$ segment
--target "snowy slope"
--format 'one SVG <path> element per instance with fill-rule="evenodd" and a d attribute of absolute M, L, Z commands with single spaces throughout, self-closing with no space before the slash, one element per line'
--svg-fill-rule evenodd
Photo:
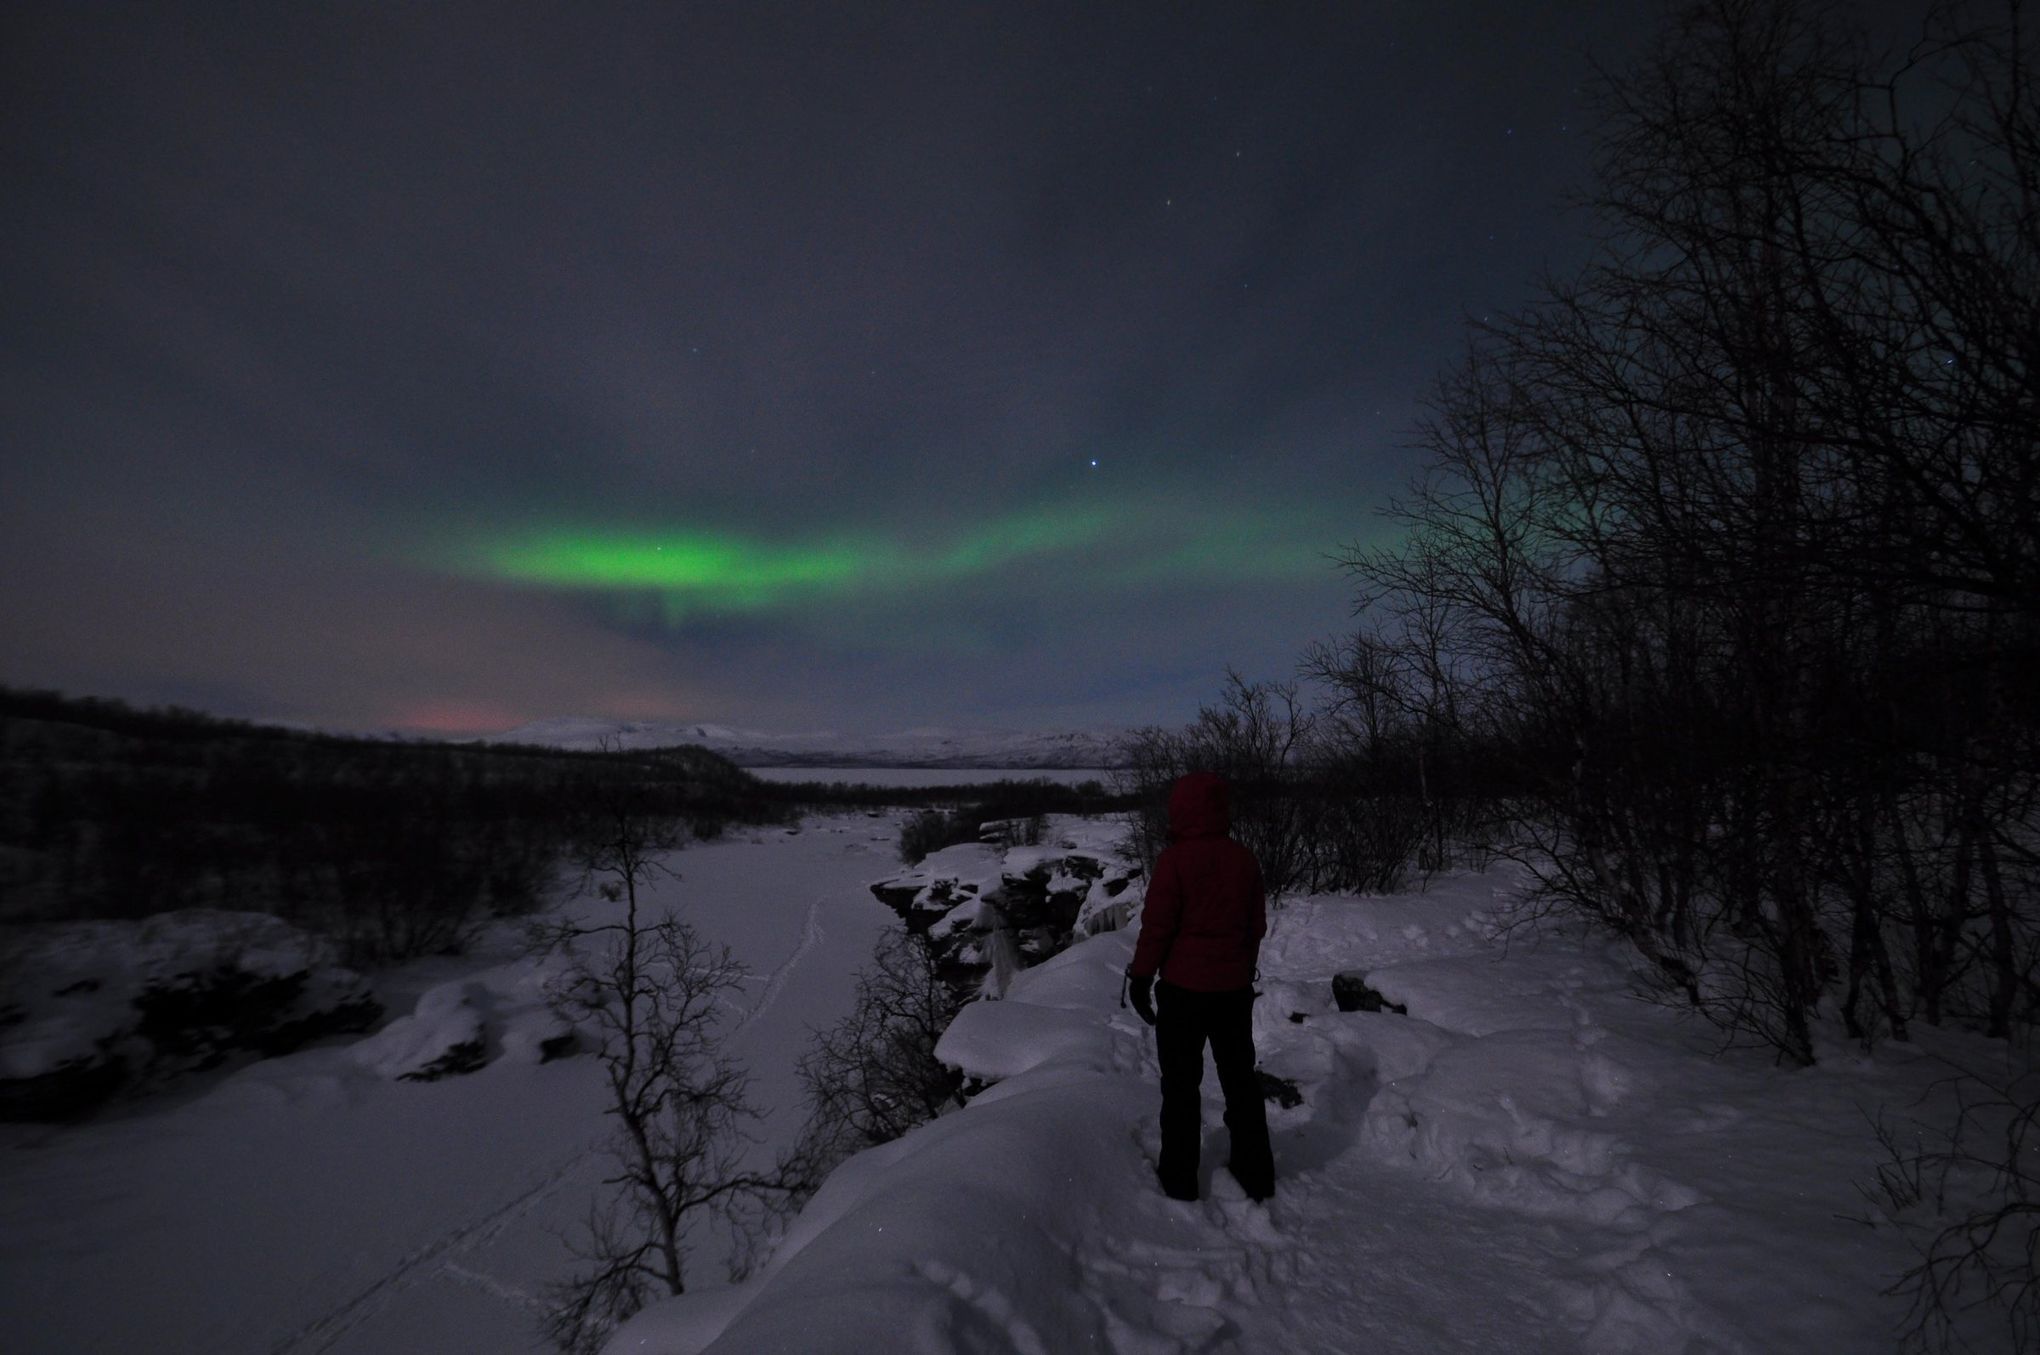
<path fill-rule="evenodd" d="M 848 734 L 829 730 L 786 734 L 735 728 L 715 724 L 624 721 L 585 717 L 563 717 L 532 722 L 495 736 L 491 740 L 586 750 L 612 744 L 626 748 L 698 744 L 743 766 L 902 767 L 1008 769 L 1043 768 L 1101 768 L 1116 765 L 1119 730 L 1092 730 L 1052 732 L 921 728 L 886 734 Z"/>
<path fill-rule="evenodd" d="M 610 1355 L 1109 1351 L 1129 1355 L 1199 1352 L 1688 1352 L 1692 1353 L 1889 1350 L 1902 1305 L 1879 1292 L 1909 1261 L 1896 1231 L 1857 1220 L 1871 1212 L 1856 1190 L 1876 1158 L 1865 1110 L 1918 1104 L 1938 1068 L 1916 1048 L 1864 1056 L 1833 1050 L 1825 1067 L 1791 1073 L 1756 1055 L 1717 1055 L 1708 1033 L 1633 998 L 1631 969 L 1613 949 L 1561 930 L 1500 942 L 1493 927 L 1511 881 L 1495 874 L 1446 880 L 1426 896 L 1300 899 L 1280 915 L 1265 952 L 1256 1036 L 1264 1070 L 1295 1081 L 1303 1104 L 1270 1112 L 1281 1185 L 1268 1208 L 1249 1203 L 1225 1173 L 1215 1088 L 1207 1078 L 1205 1201 L 1169 1202 L 1152 1184 L 1157 1100 L 1151 1036 L 1116 1001 L 1132 937 L 1106 933 L 1018 976 L 1006 1001 L 970 1005 L 943 1039 L 940 1056 L 996 1084 L 962 1110 L 844 1164 L 796 1222 L 774 1261 L 746 1286 L 652 1307 L 617 1334 Z M 1331 975 L 1354 968 L 1410 1013 L 1339 1013 L 1330 998 Z"/>
<path fill-rule="evenodd" d="M 598 1065 L 586 1056 L 540 1062 L 545 1013 L 534 1005 L 541 976 L 511 931 L 466 957 L 430 960 L 374 976 L 378 993 L 397 1017 L 374 1037 L 255 1063 L 194 1094 L 171 1094 L 79 1126 L 0 1125 L 0 1349 L 11 1355 L 150 1352 L 154 1355 L 454 1355 L 546 1355 L 536 1318 L 546 1289 L 573 1265 L 565 1246 L 611 1169 Z M 808 820 L 799 831 L 758 830 L 676 853 L 648 903 L 675 908 L 746 963 L 752 975 L 728 1027 L 733 1051 L 753 1073 L 761 1160 L 768 1161 L 802 1121 L 795 1065 L 812 1027 L 830 1024 L 849 1008 L 854 972 L 895 919 L 866 886 L 895 866 L 896 822 L 859 816 Z M 433 1081 L 403 1079 L 479 1029 L 485 1032 L 487 1066 Z M 718 1239 L 700 1237 L 694 1273 L 719 1275 Z"/>
<path fill-rule="evenodd" d="M 1782 1072 L 1759 1054 L 1717 1056 L 1709 1033 L 1635 1000 L 1621 955 L 1564 930 L 1497 941 L 1492 926 L 1512 884 L 1498 875 L 1446 879 L 1426 895 L 1298 899 L 1278 915 L 1265 954 L 1256 1036 L 1264 1069 L 1296 1084 L 1302 1104 L 1270 1112 L 1281 1184 L 1270 1207 L 1249 1205 L 1222 1169 L 1225 1134 L 1208 1102 L 1204 1203 L 1174 1204 L 1152 1186 L 1157 1098 L 1150 1034 L 1116 1004 L 1131 934 L 1109 931 L 1016 976 L 1005 1001 L 972 1004 L 943 1039 L 942 1055 L 991 1085 L 962 1110 L 845 1164 L 812 1200 L 770 1265 L 743 1287 L 720 1286 L 714 1237 L 702 1237 L 689 1297 L 650 1308 L 615 1338 L 615 1352 L 987 1353 L 1394 1352 L 1756 1352 L 1889 1350 L 1900 1303 L 1878 1293 L 1910 1260 L 1904 1239 L 1857 1194 L 1877 1158 L 1867 1114 L 1934 1115 L 1935 1051 L 1981 1065 L 2003 1047 L 1921 1032 L 1922 1048 L 1827 1049 L 1821 1068 Z M 596 1068 L 587 1058 L 536 1061 L 530 970 L 507 953 L 427 962 L 377 979 L 395 1020 L 377 1038 L 264 1061 L 193 1094 L 68 1129 L 8 1126 L 0 1144 L 0 1342 L 10 1352 L 542 1352 L 533 1314 L 569 1262 L 562 1244 L 608 1171 Z M 794 1064 L 811 1028 L 840 1016 L 873 939 L 899 922 L 866 888 L 895 872 L 895 822 L 856 815 L 689 849 L 659 895 L 738 951 L 754 972 L 730 1036 L 757 1079 L 761 1161 L 790 1139 L 801 1118 Z M 424 1083 L 404 1075 L 478 1028 L 492 1047 L 481 1071 Z M 1355 968 L 1409 1015 L 1336 1012 L 1330 977 Z"/>

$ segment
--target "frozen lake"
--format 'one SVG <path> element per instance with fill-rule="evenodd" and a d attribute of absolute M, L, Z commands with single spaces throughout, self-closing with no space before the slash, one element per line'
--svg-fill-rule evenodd
<path fill-rule="evenodd" d="M 1110 788 L 1115 773 L 1109 769 L 1022 768 L 1014 769 L 956 768 L 929 769 L 886 767 L 754 767 L 745 769 L 761 780 L 779 783 L 806 782 L 864 784 L 889 787 L 937 787 L 1005 781 L 1046 780 L 1065 785 L 1076 785 L 1086 781 L 1098 781 Z"/>

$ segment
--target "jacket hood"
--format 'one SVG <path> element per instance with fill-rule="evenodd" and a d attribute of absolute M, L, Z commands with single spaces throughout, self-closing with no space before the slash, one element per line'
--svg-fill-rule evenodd
<path fill-rule="evenodd" d="M 1226 835 L 1230 828 L 1229 787 L 1223 777 L 1211 772 L 1193 772 L 1178 778 L 1172 786 L 1168 806 L 1171 839 Z"/>

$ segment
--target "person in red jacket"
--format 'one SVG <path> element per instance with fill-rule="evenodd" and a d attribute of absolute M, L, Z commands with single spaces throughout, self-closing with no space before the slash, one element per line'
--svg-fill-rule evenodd
<path fill-rule="evenodd" d="M 1253 1047 L 1252 1012 L 1259 945 L 1266 931 L 1265 896 L 1260 868 L 1252 852 L 1230 837 L 1228 784 L 1214 773 L 1198 772 L 1178 778 L 1169 797 L 1170 845 L 1158 856 L 1146 893 L 1139 936 L 1127 975 L 1133 1005 L 1144 1021 L 1156 1028 L 1162 1088 L 1160 1185 L 1172 1199 L 1197 1200 L 1203 1048 L 1208 1040 L 1224 1099 L 1230 1146 L 1229 1170 L 1251 1198 L 1265 1201 L 1274 1189 L 1272 1155 Z"/>

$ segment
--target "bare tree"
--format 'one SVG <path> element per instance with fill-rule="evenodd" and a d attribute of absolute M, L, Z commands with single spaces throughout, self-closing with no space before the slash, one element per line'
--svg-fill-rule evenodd
<path fill-rule="evenodd" d="M 1120 789 L 1142 798 L 1129 823 L 1133 850 L 1150 865 L 1167 841 L 1166 795 L 1174 779 L 1190 771 L 1216 771 L 1232 784 L 1232 834 L 1254 851 L 1272 900 L 1311 881 L 1312 865 L 1304 811 L 1297 792 L 1314 721 L 1293 683 L 1250 681 L 1229 670 L 1218 700 L 1201 708 L 1194 722 L 1180 730 L 1149 728 L 1135 731 L 1120 744 L 1122 769 L 1115 775 Z"/>
<path fill-rule="evenodd" d="M 1946 1084 L 1958 1098 L 1955 1116 L 1945 1124 L 1878 1114 L 1873 1123 L 1884 1154 L 1874 1185 L 1860 1188 L 1869 1205 L 1904 1232 L 1919 1259 L 1886 1291 L 1910 1300 L 1901 1342 L 1905 1350 L 1934 1351 L 1966 1348 L 1966 1336 L 2006 1337 L 2006 1349 L 2029 1350 L 2040 1340 L 2040 1084 L 2040 1072 L 1952 1067 Z M 2005 1324 L 1986 1336 L 1991 1311 Z"/>
<path fill-rule="evenodd" d="M 1442 378 L 1421 436 L 1433 468 L 1393 512 L 1406 528 L 1394 546 L 1354 552 L 1367 643 L 1329 675 L 1382 709 L 1451 724 L 1514 765 L 1528 790 L 1510 831 L 1551 892 L 1632 939 L 1685 1002 L 1797 1065 L 1813 1060 L 1813 1022 L 1829 1000 L 1862 1039 L 1960 1013 L 2002 1037 L 2031 1002 L 2040 942 L 2032 866 L 2012 846 L 2032 838 L 2040 683 L 2040 456 L 2040 226 L 2040 105 L 2021 7 L 1940 8 L 1918 47 L 1885 64 L 1834 23 L 1839 10 L 1789 0 L 1705 0 L 1681 11 L 1657 46 L 1605 85 L 1593 207 L 1606 231 L 1606 252 L 1523 314 L 1483 327 L 1464 361 Z"/>
<path fill-rule="evenodd" d="M 746 973 L 725 947 L 711 944 L 670 912 L 651 919 L 641 909 L 640 889 L 665 871 L 658 857 L 679 844 L 679 827 L 617 799 L 592 816 L 581 856 L 586 879 L 606 902 L 624 905 L 617 922 L 568 920 L 540 930 L 538 945 L 567 959 L 548 990 L 552 1009 L 596 1041 L 609 1115 L 615 1118 L 613 1196 L 594 1205 L 574 1249 L 583 1269 L 555 1290 L 544 1329 L 561 1349 L 580 1355 L 598 1350 L 612 1328 L 653 1298 L 685 1292 L 690 1229 L 701 1217 L 777 1189 L 777 1179 L 742 1169 L 745 1122 L 757 1117 L 747 1100 L 748 1077 L 725 1051 L 719 1022 Z"/>
<path fill-rule="evenodd" d="M 1552 282 L 1526 311 L 1478 328 L 1467 357 L 1441 378 L 1420 440 L 1433 465 L 1392 514 L 1403 528 L 1391 546 L 1352 552 L 1365 631 L 1319 664 L 1365 731 L 1443 716 L 1522 778 L 1500 839 L 1542 878 L 1544 903 L 1584 914 L 1632 942 L 1675 999 L 1795 1067 L 1815 1061 L 1819 1023 L 1834 1018 L 1864 1042 L 1946 1022 L 2016 1042 L 2040 1013 L 2040 552 L 2040 96 L 2029 8 L 2018 0 L 1924 5 L 1919 42 L 1888 57 L 1842 26 L 1848 10 L 1810 0 L 1696 0 L 1635 64 L 1603 81 L 1595 181 L 1587 196 L 1605 246 L 1577 277 Z M 1914 1278 L 1931 1330 L 1959 1295 L 2007 1304 L 2031 1334 L 2032 1268 L 2030 1173 L 2000 1172 L 1995 1196 L 1939 1236 Z M 2028 1154 L 2040 1097 L 2030 1082 L 2001 1090 L 1995 1110 Z"/>
<path fill-rule="evenodd" d="M 934 1058 L 934 1047 L 962 1004 L 958 992 L 942 972 L 938 958 L 923 936 L 891 930 L 876 944 L 870 965 L 858 972 L 855 1002 L 849 1016 L 817 1033 L 799 1068 L 807 1094 L 808 1118 L 785 1172 L 810 1192 L 841 1160 L 862 1149 L 891 1141 L 957 1104 L 961 1076 Z"/>

